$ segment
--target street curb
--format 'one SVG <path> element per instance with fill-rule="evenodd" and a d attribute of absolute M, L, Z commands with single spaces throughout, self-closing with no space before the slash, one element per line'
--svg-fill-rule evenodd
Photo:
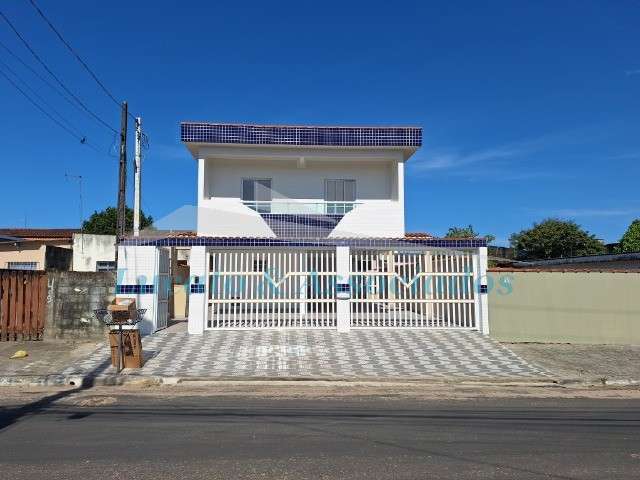
<path fill-rule="evenodd" d="M 640 386 L 640 380 L 628 379 L 618 379 L 596 378 L 589 379 L 569 378 L 559 379 L 557 384 L 564 386 Z"/>
<path fill-rule="evenodd" d="M 540 377 L 486 378 L 480 377 L 401 377 L 397 378 L 381 377 L 253 377 L 249 376 L 219 377 L 184 377 L 126 374 L 120 375 L 106 375 L 94 376 L 78 374 L 66 375 L 58 374 L 48 375 L 14 375 L 0 376 L 0 386 L 49 386 L 64 386 L 88 388 L 94 386 L 116 386 L 142 384 L 147 385 L 188 386 L 199 386 L 229 384 L 252 384 L 256 385 L 281 384 L 329 384 L 373 384 L 436 385 L 501 386 L 506 387 L 520 386 L 554 388 L 575 387 L 625 387 L 640 386 L 640 380 L 628 379 L 612 379 L 600 378 L 588 379 Z"/>
<path fill-rule="evenodd" d="M 402 377 L 398 378 L 380 377 L 228 377 L 180 377 L 143 375 L 112 375 L 88 376 L 79 374 L 71 375 L 54 374 L 45 376 L 29 375 L 0 376 L 0 386 L 66 386 L 79 387 L 132 385 L 137 384 L 179 386 L 198 386 L 228 384 L 247 384 L 264 385 L 281 383 L 292 384 L 356 384 L 361 383 L 423 385 L 473 385 L 530 386 L 559 387 L 558 382 L 552 379 L 543 377 L 528 378 L 524 377 L 502 378 L 464 377 L 453 378 L 431 377 Z"/>

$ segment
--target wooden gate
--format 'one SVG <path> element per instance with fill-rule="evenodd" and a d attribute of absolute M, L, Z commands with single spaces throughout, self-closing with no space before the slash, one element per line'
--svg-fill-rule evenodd
<path fill-rule="evenodd" d="M 42 339 L 45 323 L 46 302 L 47 292 L 47 276 L 45 272 L 36 272 L 16 270 L 0 270 L 0 341 L 31 340 Z"/>

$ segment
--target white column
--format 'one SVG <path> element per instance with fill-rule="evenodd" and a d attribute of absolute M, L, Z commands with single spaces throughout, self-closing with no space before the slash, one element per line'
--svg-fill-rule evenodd
<path fill-rule="evenodd" d="M 479 293 L 480 321 L 479 325 L 480 331 L 483 335 L 489 335 L 489 319 L 488 296 L 488 277 L 487 273 L 488 265 L 488 251 L 487 247 L 479 247 L 478 258 L 479 269 L 478 273 L 479 279 L 478 291 Z"/>
<path fill-rule="evenodd" d="M 202 246 L 192 246 L 190 256 L 190 274 L 189 299 L 188 334 L 203 334 L 205 325 L 207 310 L 207 256 L 206 247 Z M 202 287 L 197 287 L 197 285 L 202 285 Z"/>
<path fill-rule="evenodd" d="M 404 236 L 405 228 L 405 219 L 404 196 L 404 169 L 405 165 L 404 161 L 397 161 L 397 176 L 396 180 L 397 192 L 397 200 L 399 204 L 401 209 L 402 221 L 402 233 Z"/>
<path fill-rule="evenodd" d="M 340 332 L 348 332 L 350 329 L 350 289 L 348 296 L 340 292 L 338 286 L 342 284 L 350 285 L 350 277 L 349 273 L 350 267 L 350 250 L 348 246 L 336 246 L 336 302 L 337 330 Z"/>
<path fill-rule="evenodd" d="M 206 168 L 205 170 L 206 160 L 203 158 L 198 158 L 198 178 L 197 209 L 197 231 L 199 235 L 203 227 L 204 203 L 206 192 Z"/>

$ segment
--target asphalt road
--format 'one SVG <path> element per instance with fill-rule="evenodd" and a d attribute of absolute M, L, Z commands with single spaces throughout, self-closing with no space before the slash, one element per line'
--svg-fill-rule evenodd
<path fill-rule="evenodd" d="M 150 397 L 120 396 L 68 401 L 62 395 L 25 406 L 3 408 L 0 414 L 0 479 L 108 478 L 297 479 L 414 479 L 437 478 L 464 479 L 488 478 L 511 479 L 640 479 L 640 402 L 636 400 L 566 399 L 481 399 L 462 401 L 363 398 L 355 399 L 274 399 L 214 397 Z"/>

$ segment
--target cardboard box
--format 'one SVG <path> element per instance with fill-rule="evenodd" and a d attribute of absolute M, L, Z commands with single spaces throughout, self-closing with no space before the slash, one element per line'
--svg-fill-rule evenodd
<path fill-rule="evenodd" d="M 114 322 L 126 322 L 131 319 L 132 320 L 137 319 L 137 307 L 135 298 L 116 298 L 113 303 L 107 306 L 107 309 L 111 312 L 112 318 Z"/>
<path fill-rule="evenodd" d="M 122 331 L 122 336 L 124 348 L 124 368 L 141 368 L 144 363 L 140 332 L 136 329 L 126 329 Z M 117 367 L 118 357 L 118 343 L 120 335 L 119 329 L 109 330 L 109 338 L 111 353 L 111 362 L 112 366 Z"/>

